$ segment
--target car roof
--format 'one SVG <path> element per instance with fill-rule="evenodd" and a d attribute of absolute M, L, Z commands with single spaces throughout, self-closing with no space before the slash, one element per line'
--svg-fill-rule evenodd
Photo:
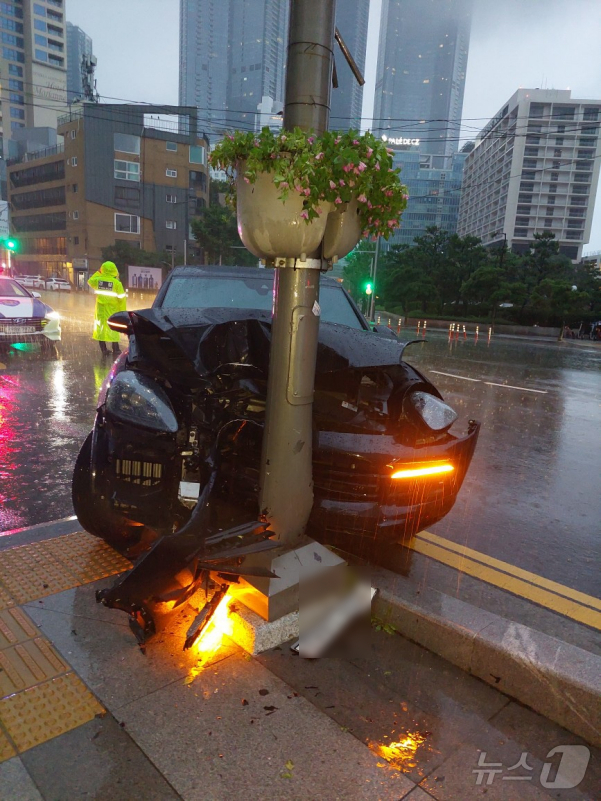
<path fill-rule="evenodd" d="M 235 266 L 205 265 L 189 265 L 176 267 L 169 273 L 169 277 L 220 276 L 225 277 L 244 278 L 273 279 L 274 271 L 272 268 L 259 268 Z M 327 284 L 338 286 L 342 286 L 340 282 L 322 273 L 321 280 Z"/>

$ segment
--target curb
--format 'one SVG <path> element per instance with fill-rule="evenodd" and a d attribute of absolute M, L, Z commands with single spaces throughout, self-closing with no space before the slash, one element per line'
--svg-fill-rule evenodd
<path fill-rule="evenodd" d="M 593 745 L 601 748 L 601 657 L 521 624 L 511 621 L 429 588 L 422 593 L 423 588 L 402 577 L 383 569 L 373 569 L 372 584 L 380 590 L 373 603 L 373 614 L 393 625 L 401 635 L 417 643 L 574 733 Z"/>

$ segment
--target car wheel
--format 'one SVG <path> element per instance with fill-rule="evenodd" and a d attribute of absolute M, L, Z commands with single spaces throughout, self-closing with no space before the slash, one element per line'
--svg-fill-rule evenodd
<path fill-rule="evenodd" d="M 99 490 L 93 491 L 91 477 L 92 465 L 91 461 L 93 432 L 91 432 L 86 439 L 77 457 L 74 469 L 72 483 L 72 500 L 75 513 L 83 528 L 92 535 L 102 539 L 121 553 L 129 552 L 145 537 L 150 533 L 144 525 L 136 525 L 115 513 L 106 500 L 100 496 Z"/>

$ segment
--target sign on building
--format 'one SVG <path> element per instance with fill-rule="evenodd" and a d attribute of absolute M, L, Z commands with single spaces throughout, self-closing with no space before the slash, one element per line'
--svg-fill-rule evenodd
<path fill-rule="evenodd" d="M 135 290 L 157 291 L 162 284 L 162 269 L 159 267 L 151 267 L 128 265 L 128 288 Z"/>

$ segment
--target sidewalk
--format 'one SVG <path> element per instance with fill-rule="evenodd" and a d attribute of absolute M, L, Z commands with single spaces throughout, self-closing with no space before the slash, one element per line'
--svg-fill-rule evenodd
<path fill-rule="evenodd" d="M 547 756 L 557 746 L 584 745 L 584 741 L 388 628 L 373 629 L 371 641 L 359 660 L 303 660 L 282 646 L 252 659 L 229 640 L 200 668 L 196 651 L 182 652 L 183 632 L 193 612 L 189 608 L 171 620 L 142 655 L 135 642 L 124 614 L 95 604 L 94 591 L 112 582 L 115 572 L 127 568 L 127 561 L 86 533 L 67 533 L 37 541 L 53 531 L 47 528 L 18 535 L 18 546 L 0 552 L 0 800 L 39 801 L 161 799 L 209 800 L 268 799 L 392 799 L 459 801 L 485 796 L 489 799 L 598 799 L 601 794 L 601 754 L 593 748 L 585 777 L 575 790 L 541 786 L 544 764 L 553 764 L 546 783 L 553 784 L 560 755 Z"/>

